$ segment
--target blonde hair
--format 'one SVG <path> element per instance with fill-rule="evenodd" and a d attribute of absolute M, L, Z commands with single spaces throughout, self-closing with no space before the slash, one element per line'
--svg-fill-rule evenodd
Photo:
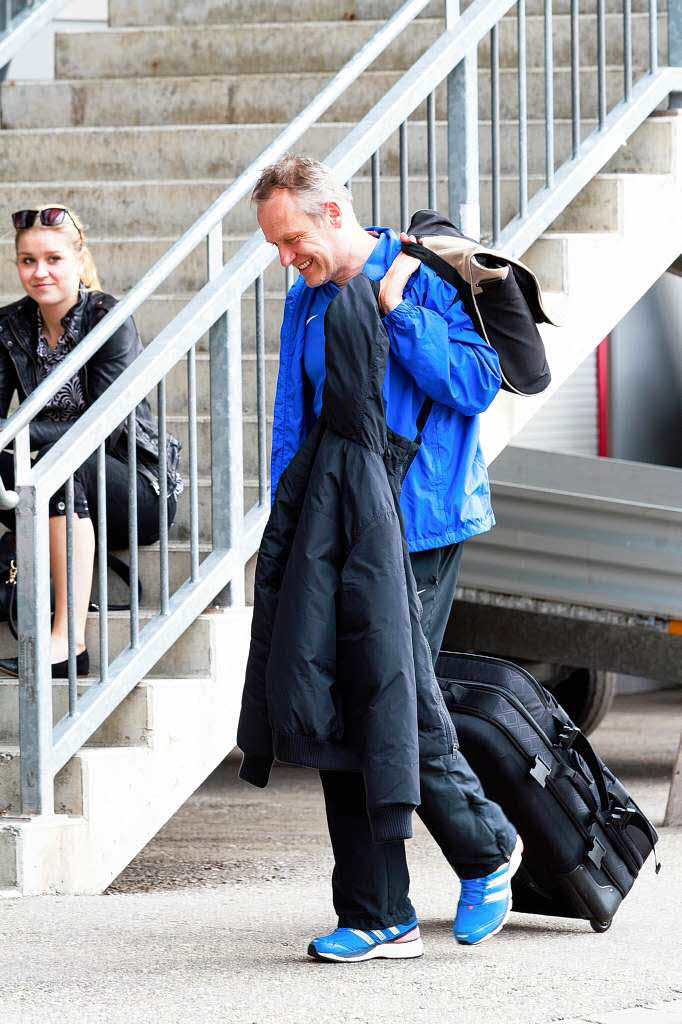
<path fill-rule="evenodd" d="M 70 236 L 74 243 L 74 249 L 81 254 L 83 266 L 81 281 L 87 291 L 102 291 L 102 288 L 93 256 L 87 244 L 87 240 L 83 223 L 74 211 L 61 203 L 47 203 L 36 207 L 37 211 L 54 207 L 64 209 L 67 215 L 61 224 L 53 226 L 49 229 L 67 234 L 70 232 Z M 15 240 L 15 247 L 17 246 L 21 235 L 32 228 L 16 229 Z M 78 239 L 74 238 L 74 229 L 78 230 Z M 39 220 L 31 227 L 42 226 Z"/>

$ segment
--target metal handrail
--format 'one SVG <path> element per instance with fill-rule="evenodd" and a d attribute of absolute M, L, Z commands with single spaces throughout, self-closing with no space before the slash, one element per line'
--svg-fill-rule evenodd
<path fill-rule="evenodd" d="M 73 377 L 112 335 L 157 289 L 196 247 L 253 188 L 263 168 L 285 154 L 319 118 L 427 5 L 431 0 L 408 0 L 330 81 L 317 96 L 279 135 L 259 156 L 182 235 L 86 337 L 22 403 L 0 430 L 0 451 L 6 448 L 35 417 L 64 384 Z M 14 508 L 18 499 L 15 493 L 6 491 L 0 478 L 0 508 Z M 508 9 L 515 0 L 504 0 Z"/>
<path fill-rule="evenodd" d="M 2 72 L 13 58 L 35 35 L 39 31 L 53 19 L 65 5 L 68 0 L 31 0 L 30 10 L 24 11 L 14 17 L 9 17 L 6 31 L 0 38 L 0 77 L 2 77 Z M 11 4 L 8 3 L 8 14 L 11 14 Z"/>

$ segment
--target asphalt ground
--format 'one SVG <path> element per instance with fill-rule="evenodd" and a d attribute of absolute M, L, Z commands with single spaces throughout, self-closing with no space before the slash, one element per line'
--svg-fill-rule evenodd
<path fill-rule="evenodd" d="M 398 1020 L 468 1024 L 583 1024 L 682 1024 L 682 829 L 663 829 L 658 852 L 664 867 L 657 877 L 650 860 L 607 933 L 595 935 L 586 922 L 513 914 L 502 934 L 473 949 L 456 945 L 450 932 L 458 885 L 440 852 L 419 822 L 408 848 L 414 900 L 420 919 L 426 954 L 419 960 L 333 965 L 311 962 L 305 952 L 309 938 L 334 927 L 329 881 L 331 868 L 319 782 L 313 772 L 278 766 L 266 791 L 255 790 L 236 780 L 236 764 L 228 762 L 213 774 L 102 896 L 13 899 L 0 903 L 0 1024 L 215 1024 L 362 1024 Z M 599 752 L 657 824 L 663 819 L 671 767 L 682 727 L 682 690 L 622 698 L 593 739 Z"/>

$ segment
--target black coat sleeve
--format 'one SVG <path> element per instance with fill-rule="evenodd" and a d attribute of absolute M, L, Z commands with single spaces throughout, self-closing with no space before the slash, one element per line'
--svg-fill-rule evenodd
<path fill-rule="evenodd" d="M 4 346 L 0 345 L 0 418 L 6 418 L 13 395 L 17 388 L 18 384 L 16 372 L 14 365 L 9 355 Z"/>
<path fill-rule="evenodd" d="M 267 785 L 273 758 L 273 745 L 266 689 L 266 678 L 275 621 L 284 575 L 300 515 L 307 482 L 323 430 L 319 420 L 313 431 L 287 468 L 280 480 L 275 501 L 261 543 L 257 560 L 251 638 L 236 742 L 244 755 L 239 774 L 242 779 L 262 788 Z"/>

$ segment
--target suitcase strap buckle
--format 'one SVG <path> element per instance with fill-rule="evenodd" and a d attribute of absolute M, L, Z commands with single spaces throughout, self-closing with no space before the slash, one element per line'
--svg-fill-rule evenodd
<path fill-rule="evenodd" d="M 623 828 L 627 826 L 630 821 L 633 812 L 629 809 L 616 804 L 612 804 L 609 814 L 608 823 L 617 828 Z"/>
<path fill-rule="evenodd" d="M 592 837 L 592 845 L 587 854 L 587 859 L 589 860 L 599 869 L 601 868 L 602 862 L 606 853 L 606 849 L 600 841 L 596 837 Z"/>
<path fill-rule="evenodd" d="M 579 728 L 574 725 L 567 725 L 562 723 L 562 727 L 559 733 L 559 742 L 561 746 L 567 749 L 571 748 L 581 731 Z"/>
<path fill-rule="evenodd" d="M 534 762 L 529 773 L 543 788 L 546 786 L 546 780 L 551 774 L 551 768 L 540 755 L 536 755 Z"/>

